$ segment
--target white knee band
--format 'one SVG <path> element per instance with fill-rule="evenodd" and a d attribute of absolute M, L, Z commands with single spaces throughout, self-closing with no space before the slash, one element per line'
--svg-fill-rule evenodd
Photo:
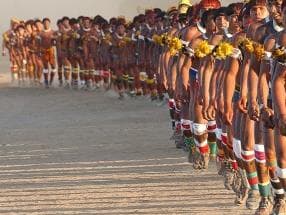
<path fill-rule="evenodd" d="M 199 142 L 195 137 L 194 141 L 196 146 L 200 148 L 207 146 L 208 144 L 207 140 L 202 141 L 204 142 Z"/>
<path fill-rule="evenodd" d="M 93 70 L 93 75 L 99 76 L 100 75 L 100 71 L 98 70 Z"/>
<path fill-rule="evenodd" d="M 277 195 L 283 195 L 285 193 L 284 189 L 275 189 L 273 185 L 272 184 L 272 188 L 275 195 L 279 194 Z M 277 177 L 277 179 L 270 179 L 271 183 L 275 183 L 276 184 L 280 183 L 280 181 Z"/>
<path fill-rule="evenodd" d="M 265 149 L 264 145 L 256 144 L 255 145 L 255 156 L 256 162 L 261 163 L 266 163 L 266 160 Z"/>
<path fill-rule="evenodd" d="M 242 159 L 241 152 L 241 141 L 235 138 L 233 138 L 233 149 L 234 153 L 237 158 Z"/>
<path fill-rule="evenodd" d="M 278 166 L 276 172 L 278 177 L 281 178 L 285 179 L 286 177 L 286 169 L 283 169 L 279 167 Z"/>
<path fill-rule="evenodd" d="M 191 123 L 191 131 L 193 134 L 193 123 L 194 125 L 193 121 L 189 122 Z"/>
<path fill-rule="evenodd" d="M 190 120 L 182 119 L 181 122 L 182 130 L 185 131 L 191 131 L 191 121 Z"/>
<path fill-rule="evenodd" d="M 255 152 L 253 151 L 246 151 L 242 150 L 241 154 L 242 158 L 244 161 L 249 162 L 253 161 L 255 158 Z"/>
<path fill-rule="evenodd" d="M 204 142 L 199 142 L 198 140 L 194 139 L 194 141 L 196 145 L 197 148 L 201 154 L 204 154 L 209 152 L 209 149 L 207 140 L 202 141 Z"/>
<path fill-rule="evenodd" d="M 177 130 L 181 130 L 182 129 L 181 122 L 180 121 L 176 121 L 175 124 L 175 126 Z"/>
<path fill-rule="evenodd" d="M 222 132 L 221 135 L 221 141 L 222 145 L 226 146 L 227 144 L 227 139 L 228 141 L 227 137 L 228 139 L 227 133 Z"/>
<path fill-rule="evenodd" d="M 175 108 L 175 100 L 173 99 L 169 99 L 169 103 L 168 101 L 169 105 L 169 109 L 172 110 Z"/>
<path fill-rule="evenodd" d="M 215 133 L 217 128 L 216 123 L 216 121 L 208 121 L 208 129 L 207 127 L 208 132 L 212 132 Z"/>
<path fill-rule="evenodd" d="M 55 73 L 57 72 L 57 69 L 53 69 L 52 72 Z"/>
<path fill-rule="evenodd" d="M 43 73 L 46 74 L 50 73 L 49 72 L 49 70 L 47 69 L 43 69 Z"/>
<path fill-rule="evenodd" d="M 196 135 L 202 135 L 206 133 L 207 133 L 207 124 L 203 124 L 193 123 L 193 133 Z"/>
<path fill-rule="evenodd" d="M 181 111 L 178 107 L 178 106 L 175 101 L 175 111 L 176 113 L 180 113 Z"/>
<path fill-rule="evenodd" d="M 80 70 L 78 70 L 80 69 L 76 67 L 76 68 L 71 69 L 74 71 L 72 72 L 78 74 Z"/>
<path fill-rule="evenodd" d="M 216 137 L 220 142 L 221 140 L 222 129 L 218 128 L 217 127 L 215 134 L 216 132 Z"/>

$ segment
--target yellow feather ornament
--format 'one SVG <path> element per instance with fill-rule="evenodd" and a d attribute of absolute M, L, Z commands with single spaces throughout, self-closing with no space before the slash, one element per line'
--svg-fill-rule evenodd
<path fill-rule="evenodd" d="M 207 40 L 202 40 L 204 41 L 201 41 L 195 49 L 194 52 L 195 52 L 195 56 L 199 58 L 201 58 L 205 57 L 210 54 L 211 54 L 212 50 Z"/>

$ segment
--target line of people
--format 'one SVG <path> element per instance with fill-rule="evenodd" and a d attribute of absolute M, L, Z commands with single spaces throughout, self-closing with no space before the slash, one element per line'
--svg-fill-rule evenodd
<path fill-rule="evenodd" d="M 247 209 L 254 210 L 256 215 L 273 214 L 286 214 L 285 196 L 286 182 L 286 146 L 286 120 L 285 116 L 286 106 L 285 100 L 286 44 L 286 1 L 278 0 L 251 0 L 246 3 L 233 3 L 224 8 L 218 0 L 202 0 L 198 5 L 190 6 L 186 15 L 186 23 L 175 22 L 167 33 L 154 37 L 155 42 L 165 47 L 160 57 L 163 83 L 168 92 L 170 114 L 173 126 L 175 143 L 178 148 L 189 148 L 189 159 L 195 169 L 207 169 L 209 161 L 213 158 L 217 161 L 218 174 L 223 176 L 225 188 L 234 191 L 236 195 L 235 204 L 239 205 L 246 204 Z"/>
<path fill-rule="evenodd" d="M 127 22 L 124 17 L 112 18 L 108 21 L 99 15 L 93 18 L 82 16 L 75 18 L 64 17 L 57 21 L 57 30 L 51 29 L 51 20 L 48 18 L 24 21 L 16 18 L 11 19 L 11 28 L 3 34 L 2 53 L 4 55 L 9 54 L 11 65 L 11 72 L 12 82 L 16 82 L 20 85 L 44 86 L 48 88 L 54 85 L 55 77 L 58 77 L 59 86 L 76 89 L 81 88 L 90 90 L 102 87 L 107 89 L 112 86 L 118 91 L 120 99 L 126 93 L 132 96 L 151 95 L 152 100 L 158 99 L 163 100 L 164 96 L 164 92 L 158 83 L 159 75 L 157 70 L 162 47 L 155 44 L 151 38 L 154 33 L 160 34 L 166 30 L 168 25 L 167 14 L 159 9 L 145 11 L 147 13 L 136 16 L 132 22 Z"/>
<path fill-rule="evenodd" d="M 168 98 L 173 137 L 177 148 L 186 149 L 189 153 L 189 159 L 195 170 L 207 169 L 210 160 L 215 160 L 218 167 L 218 174 L 223 176 L 225 188 L 234 191 L 236 195 L 235 205 L 245 205 L 257 215 L 272 214 L 286 215 L 285 193 L 286 183 L 286 95 L 285 87 L 286 71 L 286 0 L 251 0 L 246 3 L 232 3 L 226 7 L 222 6 L 219 0 L 202 0 L 197 4 L 192 6 L 188 0 L 181 0 L 178 7 L 173 7 L 166 11 L 156 8 L 134 17 L 133 22 L 128 22 L 122 17 L 105 20 L 102 16 L 72 18 L 64 17 L 57 21 L 58 31 L 51 30 L 51 19 L 21 21 L 17 19 L 11 19 L 11 28 L 3 36 L 3 56 L 7 49 L 10 57 L 12 81 L 18 81 L 20 85 L 27 82 L 36 86 L 44 84 L 47 88 L 53 86 L 55 73 L 61 86 L 75 88 L 91 89 L 101 87 L 116 89 L 121 99 L 126 92 L 131 96 L 150 95 L 152 100 Z"/>

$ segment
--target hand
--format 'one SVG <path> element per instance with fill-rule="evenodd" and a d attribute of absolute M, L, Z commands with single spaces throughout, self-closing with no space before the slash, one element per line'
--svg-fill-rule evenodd
<path fill-rule="evenodd" d="M 202 114 L 204 119 L 209 120 L 208 116 L 207 111 L 209 107 L 209 102 L 205 100 L 202 100 Z"/>
<path fill-rule="evenodd" d="M 4 49 L 2 52 L 2 56 L 6 56 L 6 51 Z"/>
<path fill-rule="evenodd" d="M 261 119 L 264 123 L 265 127 L 268 128 L 274 129 L 275 125 L 274 120 L 274 111 L 272 109 L 265 107 L 263 107 L 260 111 L 260 115 Z"/>
<path fill-rule="evenodd" d="M 241 97 L 238 102 L 238 107 L 240 111 L 246 114 L 247 112 L 247 98 L 245 97 Z"/>
<path fill-rule="evenodd" d="M 224 101 L 222 97 L 218 97 L 216 102 L 217 104 L 217 109 L 221 116 L 223 116 L 224 112 Z"/>
<path fill-rule="evenodd" d="M 248 108 L 248 114 L 251 120 L 258 122 L 260 117 L 260 111 L 259 106 L 255 101 L 254 103 L 250 104 Z"/>
<path fill-rule="evenodd" d="M 212 105 L 211 103 L 207 109 L 207 112 L 206 112 L 208 120 L 214 120 L 216 115 L 216 111 L 215 106 L 212 102 Z"/>
<path fill-rule="evenodd" d="M 182 99 L 188 101 L 190 101 L 190 94 L 188 89 L 182 89 Z"/>
<path fill-rule="evenodd" d="M 284 113 L 283 115 L 281 114 L 279 118 L 279 127 L 281 135 L 286 136 L 286 116 Z"/>
<path fill-rule="evenodd" d="M 203 105 L 202 106 L 204 105 L 204 101 L 202 91 L 201 89 L 198 89 L 198 94 L 197 94 L 195 99 L 198 101 L 199 105 Z"/>
<path fill-rule="evenodd" d="M 231 109 L 226 111 L 225 110 L 223 117 L 224 123 L 227 125 L 231 126 L 232 125 L 233 117 L 233 109 Z"/>
<path fill-rule="evenodd" d="M 263 107 L 260 112 L 262 113 L 260 113 L 261 119 L 264 123 L 265 122 L 269 121 L 270 117 L 274 115 L 274 111 L 271 109 L 267 107 Z"/>

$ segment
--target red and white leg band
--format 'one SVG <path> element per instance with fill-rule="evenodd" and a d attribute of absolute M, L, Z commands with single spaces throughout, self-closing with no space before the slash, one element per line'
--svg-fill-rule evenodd
<path fill-rule="evenodd" d="M 179 114 L 181 113 L 180 105 L 177 105 L 180 103 L 178 101 L 174 101 L 174 108 L 176 113 Z"/>
<path fill-rule="evenodd" d="M 180 121 L 176 121 L 175 124 L 176 131 L 181 131 L 182 129 L 181 122 Z"/>
<path fill-rule="evenodd" d="M 17 64 L 13 65 L 13 72 L 17 72 L 18 68 Z"/>
<path fill-rule="evenodd" d="M 168 103 L 169 107 L 170 111 L 171 110 L 175 109 L 175 100 L 173 99 L 169 99 Z"/>
<path fill-rule="evenodd" d="M 207 124 L 205 124 L 193 123 L 193 133 L 198 136 L 207 133 Z"/>
<path fill-rule="evenodd" d="M 256 144 L 255 145 L 255 150 L 254 148 L 255 154 L 255 156 L 256 162 L 261 163 L 266 163 L 266 160 L 265 149 L 264 145 Z"/>
<path fill-rule="evenodd" d="M 227 133 L 222 132 L 221 135 L 221 139 L 222 145 L 227 146 L 227 141 L 228 141 L 227 137 Z"/>
<path fill-rule="evenodd" d="M 200 142 L 196 139 L 194 139 L 194 141 L 201 154 L 205 154 L 209 152 L 209 149 L 207 140 L 206 140 L 202 142 Z"/>
<path fill-rule="evenodd" d="M 222 129 L 218 128 L 216 130 L 216 138 L 220 141 L 221 141 Z"/>
<path fill-rule="evenodd" d="M 182 131 L 191 131 L 191 128 L 192 124 L 190 120 L 182 119 L 181 122 Z"/>
<path fill-rule="evenodd" d="M 234 153 L 237 158 L 242 159 L 241 152 L 241 141 L 235 138 L 233 138 L 233 149 Z"/>
<path fill-rule="evenodd" d="M 278 177 L 284 179 L 286 179 L 286 169 L 281 168 L 277 166 L 276 172 Z"/>
<path fill-rule="evenodd" d="M 245 151 L 243 149 L 241 155 L 243 160 L 246 162 L 250 162 L 254 160 L 255 158 L 255 152 L 253 151 Z"/>
<path fill-rule="evenodd" d="M 110 72 L 108 71 L 102 71 L 101 76 L 105 78 L 109 78 L 110 76 Z"/>
<path fill-rule="evenodd" d="M 175 105 L 175 112 L 178 114 L 182 113 L 181 112 L 181 108 L 180 110 L 176 104 Z"/>
<path fill-rule="evenodd" d="M 48 74 L 49 72 L 49 70 L 47 69 L 43 69 L 43 74 Z"/>
<path fill-rule="evenodd" d="M 208 129 L 207 127 L 208 132 L 210 132 L 215 133 L 217 128 L 216 121 L 208 121 Z"/>

